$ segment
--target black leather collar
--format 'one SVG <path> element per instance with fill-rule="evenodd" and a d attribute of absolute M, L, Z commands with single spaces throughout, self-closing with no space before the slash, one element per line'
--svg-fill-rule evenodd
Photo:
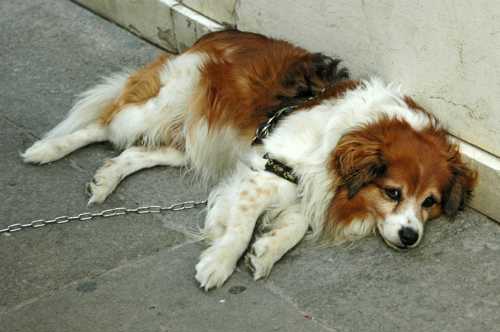
<path fill-rule="evenodd" d="M 271 172 L 280 177 L 293 183 L 298 184 L 299 179 L 297 175 L 295 175 L 293 169 L 280 161 L 275 159 L 271 158 L 267 152 L 263 157 L 263 158 L 267 160 L 265 166 L 265 170 Z"/>

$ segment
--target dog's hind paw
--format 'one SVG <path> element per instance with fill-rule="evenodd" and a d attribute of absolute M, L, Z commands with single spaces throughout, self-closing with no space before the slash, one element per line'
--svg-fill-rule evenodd
<path fill-rule="evenodd" d="M 57 160 L 61 158 L 65 155 L 62 151 L 62 148 L 49 140 L 40 140 L 35 143 L 23 153 L 21 155 L 25 163 L 40 164 L 45 164 Z"/>
<path fill-rule="evenodd" d="M 195 268 L 196 272 L 195 278 L 200 283 L 200 287 L 207 291 L 212 288 L 217 287 L 217 288 L 221 287 L 224 283 L 231 275 L 235 269 L 235 265 L 232 261 L 232 259 L 225 259 L 223 254 L 217 252 L 211 248 L 209 248 L 202 254 L 201 259 Z"/>

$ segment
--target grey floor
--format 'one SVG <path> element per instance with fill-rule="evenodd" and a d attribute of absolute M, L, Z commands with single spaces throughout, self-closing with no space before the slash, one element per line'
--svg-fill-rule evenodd
<path fill-rule="evenodd" d="M 468 209 L 453 223 L 443 220 L 432 222 L 420 248 L 407 253 L 399 253 L 389 250 L 375 237 L 347 247 L 312 249 L 301 245 L 278 263 L 269 280 L 254 282 L 245 268 L 241 267 L 223 288 L 206 293 L 198 289 L 194 277 L 194 265 L 203 246 L 190 235 L 190 230 L 202 221 L 204 214 L 198 210 L 151 216 L 131 216 L 62 225 L 0 236 L 0 331 L 22 331 L 292 331 L 500 331 L 500 225 Z M 83 149 L 58 162 L 40 167 L 22 164 L 19 154 L 63 117 L 76 94 L 93 85 L 99 77 L 126 67 L 136 67 L 154 57 L 158 50 L 127 32 L 68 1 L 56 0 L 4 1 L 0 2 L 0 153 L 0 227 L 13 223 L 87 211 L 84 185 L 102 161 L 116 154 L 109 145 L 101 144 Z M 203 190 L 195 189 L 179 170 L 162 168 L 142 172 L 127 179 L 104 205 L 92 209 L 149 204 L 162 204 L 205 197 Z"/>

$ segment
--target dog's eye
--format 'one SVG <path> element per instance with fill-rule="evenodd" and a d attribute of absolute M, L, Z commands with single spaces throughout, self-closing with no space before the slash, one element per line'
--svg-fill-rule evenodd
<path fill-rule="evenodd" d="M 428 196 L 424 201 L 423 200 L 422 207 L 426 208 L 430 208 L 431 207 L 435 204 L 436 204 L 436 199 L 431 195 L 432 196 Z"/>
<path fill-rule="evenodd" d="M 401 200 L 401 190 L 397 188 L 385 188 L 384 191 L 387 196 L 392 200 L 398 202 Z"/>

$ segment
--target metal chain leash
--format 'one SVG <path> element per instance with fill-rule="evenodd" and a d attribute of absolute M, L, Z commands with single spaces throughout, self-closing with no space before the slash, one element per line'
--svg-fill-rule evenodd
<path fill-rule="evenodd" d="M 198 208 L 207 205 L 207 200 L 202 200 L 200 201 L 187 201 L 174 204 L 166 207 L 158 206 L 145 206 L 134 208 L 129 208 L 121 207 L 109 209 L 98 212 L 86 212 L 73 216 L 60 216 L 49 220 L 37 219 L 25 224 L 19 223 L 12 224 L 3 229 L 0 229 L 0 235 L 4 233 L 11 233 L 32 228 L 38 228 L 54 224 L 63 224 L 78 221 L 90 221 L 96 218 L 105 218 L 131 214 L 147 214 L 160 213 L 168 211 L 179 211 Z"/>

